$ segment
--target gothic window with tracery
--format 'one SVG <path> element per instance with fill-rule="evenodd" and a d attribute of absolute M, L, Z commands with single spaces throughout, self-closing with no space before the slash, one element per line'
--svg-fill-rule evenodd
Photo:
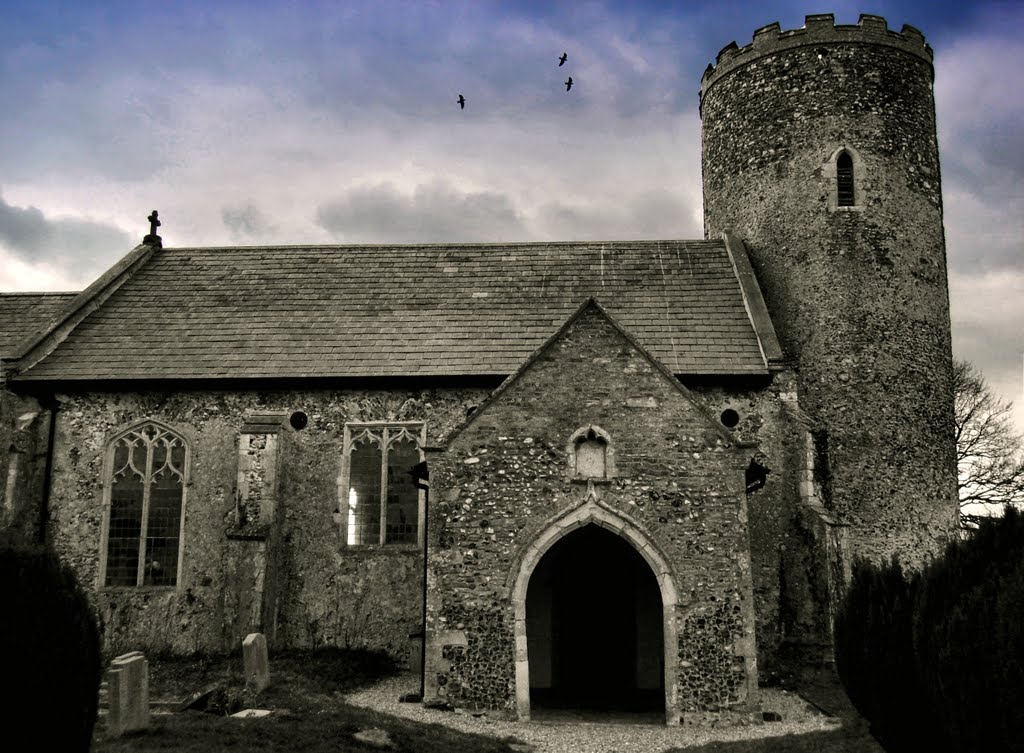
<path fill-rule="evenodd" d="M 106 478 L 106 515 L 103 582 L 107 586 L 176 586 L 181 546 L 181 531 L 189 458 L 188 446 L 183 438 L 166 427 L 153 423 L 147 423 L 121 434 L 108 444 L 109 473 Z"/>
<path fill-rule="evenodd" d="M 346 424 L 342 492 L 342 517 L 346 545 L 415 544 L 420 541 L 423 495 L 414 478 L 413 470 L 423 459 L 420 448 L 425 440 L 425 427 L 422 423 Z"/>

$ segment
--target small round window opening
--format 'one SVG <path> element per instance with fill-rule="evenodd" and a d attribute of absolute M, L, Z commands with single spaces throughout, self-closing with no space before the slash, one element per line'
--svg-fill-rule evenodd
<path fill-rule="evenodd" d="M 307 414 L 301 411 L 297 411 L 292 413 L 289 419 L 289 422 L 293 429 L 298 430 L 304 429 L 308 424 L 308 418 Z"/>
<path fill-rule="evenodd" d="M 740 420 L 738 412 L 730 408 L 722 411 L 720 418 L 721 423 L 726 427 L 731 429 L 737 426 Z"/>

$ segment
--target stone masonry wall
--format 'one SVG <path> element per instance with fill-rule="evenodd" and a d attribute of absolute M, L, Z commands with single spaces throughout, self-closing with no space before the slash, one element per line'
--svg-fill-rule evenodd
<path fill-rule="evenodd" d="M 823 646 L 832 643 L 827 598 L 836 587 L 832 574 L 820 566 L 828 555 L 826 543 L 818 535 L 820 510 L 810 509 L 801 496 L 801 472 L 806 463 L 804 440 L 813 425 L 795 419 L 797 381 L 791 372 L 776 373 L 769 384 L 725 387 L 696 384 L 689 387 L 708 408 L 712 416 L 720 416 L 725 410 L 735 410 L 737 423 L 731 430 L 738 439 L 758 448 L 750 453 L 755 464 L 746 495 L 755 611 L 759 679 L 769 683 L 797 672 L 797 664 L 822 658 L 821 648 L 815 655 L 802 655 L 790 648 L 790 644 Z M 763 486 L 757 483 L 759 469 L 764 469 Z"/>
<path fill-rule="evenodd" d="M 38 540 L 40 524 L 50 413 L 37 399 L 13 394 L 0 385 L 0 532 L 14 542 L 26 543 Z"/>
<path fill-rule="evenodd" d="M 831 16 L 815 16 L 801 30 L 780 33 L 777 25 L 760 30 L 748 48 L 723 51 L 718 65 L 705 73 L 702 97 L 705 230 L 710 238 L 730 228 L 744 239 L 784 350 L 798 372 L 800 406 L 826 431 L 835 512 L 851 525 L 849 539 L 854 554 L 879 559 L 898 553 L 907 561 L 920 562 L 937 552 L 954 528 L 956 511 L 950 337 L 939 165 L 932 86 L 931 52 L 917 30 L 888 31 L 882 18 L 865 16 L 858 26 L 833 27 Z M 835 207 L 834 156 L 844 147 L 854 151 L 856 206 Z"/>
<path fill-rule="evenodd" d="M 49 540 L 91 591 L 102 622 L 106 650 L 116 653 L 127 650 L 187 652 L 233 649 L 239 609 L 255 609 L 242 591 L 255 587 L 268 556 L 255 550 L 265 542 L 229 541 L 225 532 L 237 525 L 238 433 L 250 413 L 303 410 L 310 422 L 301 432 L 288 429 L 281 447 L 277 503 L 283 508 L 279 594 L 277 600 L 277 643 L 299 647 L 332 645 L 376 647 L 404 659 L 409 647 L 408 634 L 421 628 L 422 552 L 418 546 L 352 549 L 343 546 L 338 519 L 338 483 L 345 421 L 422 420 L 427 424 L 428 440 L 454 428 L 488 394 L 486 389 L 444 390 L 174 391 L 62 394 L 55 445 Z M 110 437 L 145 418 L 171 426 L 189 441 L 192 452 L 191 481 L 186 496 L 182 577 L 176 588 L 102 588 L 98 582 L 102 516 L 104 448 Z"/>
<path fill-rule="evenodd" d="M 567 442 L 575 430 L 594 423 L 610 435 L 617 473 L 608 483 L 592 485 L 601 502 L 640 529 L 667 556 L 676 578 L 678 643 L 671 651 L 673 681 L 678 690 L 678 712 L 691 713 L 729 708 L 751 702 L 756 683 L 750 562 L 743 478 L 748 456 L 727 441 L 727 435 L 624 337 L 597 308 L 589 308 L 492 401 L 479 411 L 443 452 L 430 459 L 432 491 L 429 528 L 428 627 L 435 648 L 427 656 L 428 691 L 459 706 L 515 709 L 515 643 L 510 589 L 522 552 L 550 526 L 554 517 L 583 503 L 591 489 L 568 476 Z"/>
<path fill-rule="evenodd" d="M 51 504 L 50 540 L 93 590 L 109 650 L 209 651 L 235 647 L 238 637 L 260 626 L 278 646 L 359 645 L 383 648 L 402 658 L 421 619 L 422 559 L 418 547 L 348 549 L 341 542 L 338 514 L 338 476 L 344 421 L 425 420 L 429 442 L 455 428 L 488 394 L 485 389 L 443 390 L 252 392 L 203 391 L 61 394 Z M 182 579 L 177 588 L 99 588 L 103 449 L 109 437 L 145 418 L 171 425 L 191 442 L 193 463 L 186 504 Z M 779 641 L 793 632 L 784 626 L 797 618 L 780 614 L 780 604 L 795 603 L 780 593 L 781 558 L 802 546 L 795 507 L 798 496 L 781 400 L 792 394 L 792 382 L 783 374 L 766 387 L 694 387 L 714 418 L 728 407 L 739 411 L 736 437 L 759 446 L 758 457 L 771 468 L 764 487 L 749 496 L 750 554 L 760 664 L 769 676 L 776 672 Z M 649 522 L 653 510 L 665 506 L 665 520 L 673 513 L 694 511 L 723 491 L 693 489 L 677 479 L 651 453 L 665 450 L 652 444 L 643 452 L 623 444 L 621 430 L 615 444 L 631 471 L 598 490 L 624 513 Z M 479 468 L 499 479 L 518 473 L 529 458 L 535 475 L 546 462 L 550 467 L 541 490 L 544 501 L 532 518 L 541 521 L 579 499 L 584 489 L 565 478 L 565 435 L 544 442 L 525 432 L 521 446 L 501 440 L 502 453 L 481 454 Z M 601 400 L 603 417 L 620 400 L 618 421 L 658 432 L 651 423 L 660 403 L 618 387 L 596 385 L 617 353 L 613 348 L 585 378 L 607 393 Z M 239 465 L 241 429 L 252 414 L 287 413 L 306 410 L 311 424 L 300 432 L 285 427 L 275 443 L 259 432 L 241 454 L 250 460 Z M 239 526 L 239 508 L 248 509 L 246 524 L 266 502 L 273 485 L 282 517 L 278 540 L 227 536 Z M 706 426 L 696 430 L 676 429 L 670 444 L 672 453 L 701 453 Z M 530 417 L 530 403 L 522 406 L 521 421 L 549 426 L 551 409 L 543 402 Z M 505 619 L 504 607 L 494 605 L 481 619 L 489 625 Z M 473 647 L 448 649 L 453 663 L 467 662 Z M 734 469 L 733 487 L 742 489 L 743 473 Z M 44 456 L 33 465 L 41 485 Z M 37 417 L 32 432 L 45 431 L 47 422 Z M 581 380 L 569 379 L 563 389 L 573 393 Z M 266 444 L 278 444 L 275 462 L 267 453 Z M 640 483 L 641 474 L 651 474 L 652 483 Z M 468 624 L 469 613 L 452 624 Z M 562 394 L 548 385 L 545 395 Z M 481 544 L 490 533 L 481 528 Z M 495 467 L 506 456 L 507 468 Z"/>

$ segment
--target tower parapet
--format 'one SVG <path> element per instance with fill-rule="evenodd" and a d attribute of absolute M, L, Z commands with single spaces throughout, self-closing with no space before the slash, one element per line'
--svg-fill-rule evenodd
<path fill-rule="evenodd" d="M 766 57 L 804 46 L 842 44 L 874 45 L 888 47 L 916 56 L 931 65 L 933 61 L 933 52 L 921 31 L 906 23 L 900 32 L 889 30 L 885 18 L 862 13 L 856 25 L 835 25 L 833 14 L 806 15 L 804 28 L 783 31 L 777 21 L 756 30 L 751 43 L 739 48 L 734 40 L 718 53 L 715 63 L 707 66 L 701 80 L 701 100 L 705 97 L 711 86 L 732 71 Z"/>

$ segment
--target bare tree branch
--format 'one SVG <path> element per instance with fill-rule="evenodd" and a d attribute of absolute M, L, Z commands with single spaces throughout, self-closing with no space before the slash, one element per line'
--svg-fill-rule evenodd
<path fill-rule="evenodd" d="M 955 360 L 953 377 L 955 430 L 958 470 L 958 489 L 962 528 L 974 528 L 980 518 L 996 513 L 1007 504 L 1024 506 L 1024 438 L 1015 430 L 1012 420 L 1012 403 L 999 398 L 992 390 L 977 367 L 964 360 Z"/>

